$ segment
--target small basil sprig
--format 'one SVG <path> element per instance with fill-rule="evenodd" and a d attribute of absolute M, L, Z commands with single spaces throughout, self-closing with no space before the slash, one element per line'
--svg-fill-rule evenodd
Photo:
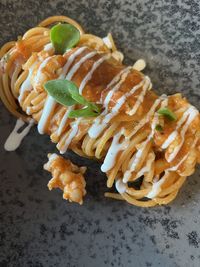
<path fill-rule="evenodd" d="M 70 24 L 63 24 L 59 23 L 51 28 L 50 35 L 51 42 L 57 54 L 61 54 L 65 53 L 66 50 L 71 48 L 73 47 L 79 42 L 80 38 L 80 33 L 78 29 L 72 25 Z"/>
<path fill-rule="evenodd" d="M 72 82 L 68 80 L 58 79 L 56 80 L 52 80 L 45 83 L 44 86 L 45 89 L 48 93 L 51 96 L 59 103 L 65 106 L 71 106 L 76 104 L 80 104 L 84 107 L 82 109 L 74 110 L 70 111 L 68 116 L 71 118 L 84 117 L 92 117 L 96 116 L 100 114 L 101 110 L 100 106 L 97 105 L 88 101 L 81 95 L 79 93 L 78 87 Z"/>
<path fill-rule="evenodd" d="M 162 115 L 169 119 L 171 121 L 175 121 L 177 118 L 175 114 L 168 108 L 161 108 L 156 112 L 160 115 Z"/>
<path fill-rule="evenodd" d="M 163 131 L 163 127 L 159 124 L 158 123 L 155 127 L 156 131 L 162 132 Z"/>
<path fill-rule="evenodd" d="M 101 111 L 101 107 L 100 106 L 90 102 L 86 100 L 83 96 L 79 94 L 79 91 L 75 84 L 69 81 L 67 81 L 73 84 L 75 86 L 70 86 L 69 85 L 68 90 L 70 93 L 72 98 L 80 104 L 84 106 L 88 106 L 89 108 L 98 113 L 102 112 Z M 63 80 L 66 81 L 68 80 Z M 75 88 L 76 86 L 76 90 Z"/>
<path fill-rule="evenodd" d="M 69 118 L 86 117 L 94 117 L 98 115 L 99 113 L 96 112 L 91 109 L 92 108 L 88 106 L 88 107 L 82 109 L 74 110 L 70 111 L 69 116 Z"/>

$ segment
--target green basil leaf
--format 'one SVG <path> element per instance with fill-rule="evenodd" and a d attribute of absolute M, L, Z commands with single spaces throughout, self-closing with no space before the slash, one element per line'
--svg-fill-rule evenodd
<path fill-rule="evenodd" d="M 79 94 L 79 91 L 77 87 L 76 88 L 75 90 L 73 87 L 69 87 L 68 89 L 70 94 L 71 94 L 71 97 L 78 103 L 82 105 L 87 106 L 91 103 L 90 102 L 86 100 L 83 96 Z"/>
<path fill-rule="evenodd" d="M 163 131 L 163 127 L 159 124 L 157 124 L 155 128 L 157 131 L 162 132 Z"/>
<path fill-rule="evenodd" d="M 90 103 L 91 108 L 98 113 L 101 113 L 101 105 L 93 104 L 95 103 Z"/>
<path fill-rule="evenodd" d="M 79 42 L 80 38 L 80 33 L 78 29 L 72 25 L 70 24 L 63 24 L 59 23 L 51 28 L 50 35 L 51 42 L 53 45 L 55 49 L 56 53 L 61 54 L 65 53 L 66 50 L 73 47 Z"/>
<path fill-rule="evenodd" d="M 83 96 L 79 94 L 78 87 L 73 82 L 66 80 L 60 79 L 56 79 L 58 80 L 52 80 L 45 83 L 44 86 L 45 89 L 48 93 L 50 95 L 59 103 L 65 106 L 71 106 L 76 104 L 80 104 L 86 107 L 83 109 L 78 110 L 74 110 L 69 113 L 69 117 L 71 118 L 84 117 L 92 117 L 96 116 L 101 113 L 101 108 L 100 106 L 90 102 L 86 100 Z"/>
<path fill-rule="evenodd" d="M 70 111 L 68 117 L 69 115 L 69 118 L 87 117 L 95 117 L 99 115 L 100 114 L 95 112 L 89 107 L 87 107 L 83 109 L 74 110 Z"/>
<path fill-rule="evenodd" d="M 175 121 L 177 118 L 175 114 L 168 108 L 161 108 L 156 112 L 160 115 L 162 115 L 169 119 L 171 121 Z"/>
<path fill-rule="evenodd" d="M 90 107 L 91 109 L 99 113 L 101 112 L 101 106 L 97 105 L 86 100 L 83 96 L 79 94 L 78 87 L 76 90 L 72 87 L 69 87 L 69 92 L 70 92 L 73 99 L 77 101 L 77 103 L 81 104 L 82 105 Z"/>
<path fill-rule="evenodd" d="M 63 80 L 60 79 L 56 80 L 52 80 L 45 83 L 44 86 L 45 89 L 48 93 L 50 95 L 59 103 L 65 106 L 71 106 L 78 103 L 71 97 L 70 91 L 69 93 L 68 87 L 73 88 L 74 88 L 75 91 L 77 89 L 76 85 L 66 80 Z"/>

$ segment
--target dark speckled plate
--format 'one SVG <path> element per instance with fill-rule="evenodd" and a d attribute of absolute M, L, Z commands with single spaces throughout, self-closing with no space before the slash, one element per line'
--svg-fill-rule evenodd
<path fill-rule="evenodd" d="M 115 201 L 103 198 L 106 178 L 100 171 L 99 164 L 82 159 L 70 152 L 66 155 L 80 165 L 84 164 L 88 165 L 87 178 L 87 189 L 88 193 L 83 206 L 68 203 L 62 199 L 61 191 L 54 190 L 49 192 L 46 185 L 51 176 L 42 170 L 46 157 L 47 152 L 55 151 L 55 146 L 50 143 L 48 136 L 40 136 L 34 128 L 16 152 L 9 153 L 3 150 L 3 145 L 7 136 L 13 128 L 15 120 L 1 104 L 0 111 L 0 204 L 0 266 L 31 266 L 35 267 L 68 266 L 88 267 L 119 266 L 130 267 L 137 266 L 200 266 L 200 192 L 199 169 L 188 179 L 177 198 L 173 203 L 167 206 L 146 209 L 131 206 L 124 202 Z M 111 30 L 120 50 L 125 53 L 127 63 L 132 63 L 137 59 L 142 57 L 147 61 L 148 65 L 145 71 L 152 79 L 155 89 L 160 93 L 174 93 L 179 91 L 185 94 L 191 102 L 199 108 L 200 92 L 200 85 L 199 81 L 200 73 L 200 5 L 198 0 L 182 1 L 153 1 L 149 0 L 127 1 L 82 0 L 72 1 L 62 0 L 58 1 L 30 0 L 0 0 L 0 20 L 1 44 L 16 37 L 48 16 L 55 14 L 62 14 L 72 17 L 81 23 L 87 31 L 103 37 Z"/>

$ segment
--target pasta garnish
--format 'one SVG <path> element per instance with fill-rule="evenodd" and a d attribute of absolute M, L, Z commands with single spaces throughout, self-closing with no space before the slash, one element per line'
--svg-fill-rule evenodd
<path fill-rule="evenodd" d="M 79 42 L 80 38 L 80 33 L 78 29 L 72 25 L 70 24 L 63 24 L 59 23 L 51 28 L 50 36 L 52 45 L 55 49 L 55 52 L 59 54 L 63 54 L 65 53 L 67 49 L 69 49 L 73 47 Z"/>
<path fill-rule="evenodd" d="M 59 103 L 65 106 L 72 106 L 76 104 L 83 105 L 82 109 L 71 110 L 68 115 L 70 117 L 68 118 L 87 117 L 94 117 L 99 115 L 101 110 L 100 106 L 90 102 L 86 100 L 83 96 L 79 94 L 78 89 L 78 87 L 72 82 L 68 80 L 63 80 L 60 79 L 56 80 L 52 80 L 45 83 L 44 86 L 45 89 L 51 97 L 52 97 Z"/>

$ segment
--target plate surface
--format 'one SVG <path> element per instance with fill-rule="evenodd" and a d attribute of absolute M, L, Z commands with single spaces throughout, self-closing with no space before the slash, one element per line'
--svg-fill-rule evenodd
<path fill-rule="evenodd" d="M 51 176 L 41 168 L 47 159 L 46 154 L 55 150 L 55 146 L 50 143 L 48 136 L 39 135 L 34 128 L 17 151 L 11 153 L 4 151 L 3 146 L 7 136 L 14 127 L 15 120 L 1 104 L 0 109 L 0 225 L 0 266 L 65 266 L 84 266 L 88 267 L 119 266 L 129 267 L 136 266 L 199 266 L 200 258 L 200 179 L 200 169 L 198 168 L 193 176 L 188 179 L 175 201 L 168 206 L 145 209 L 131 206 L 124 202 L 104 199 L 106 177 L 100 172 L 99 163 L 84 160 L 68 151 L 66 155 L 80 165 L 87 164 L 87 196 L 83 206 L 68 203 L 62 199 L 61 191 L 54 190 L 49 192 L 46 185 Z M 47 1 L 0 0 L 0 16 L 1 44 L 14 38 L 50 15 L 61 14 L 69 16 L 79 21 L 88 32 L 104 37 L 108 32 L 112 32 L 118 46 L 125 55 L 127 63 L 132 64 L 137 58 L 144 58 L 148 65 L 145 71 L 152 79 L 155 90 L 160 93 L 169 93 L 182 92 L 196 107 L 200 109 L 200 85 L 199 81 L 200 73 L 200 6 L 199 1 L 153 1 L 149 0 L 127 1 L 114 0 L 110 1 L 99 0 L 84 1 L 53 0 Z"/>

